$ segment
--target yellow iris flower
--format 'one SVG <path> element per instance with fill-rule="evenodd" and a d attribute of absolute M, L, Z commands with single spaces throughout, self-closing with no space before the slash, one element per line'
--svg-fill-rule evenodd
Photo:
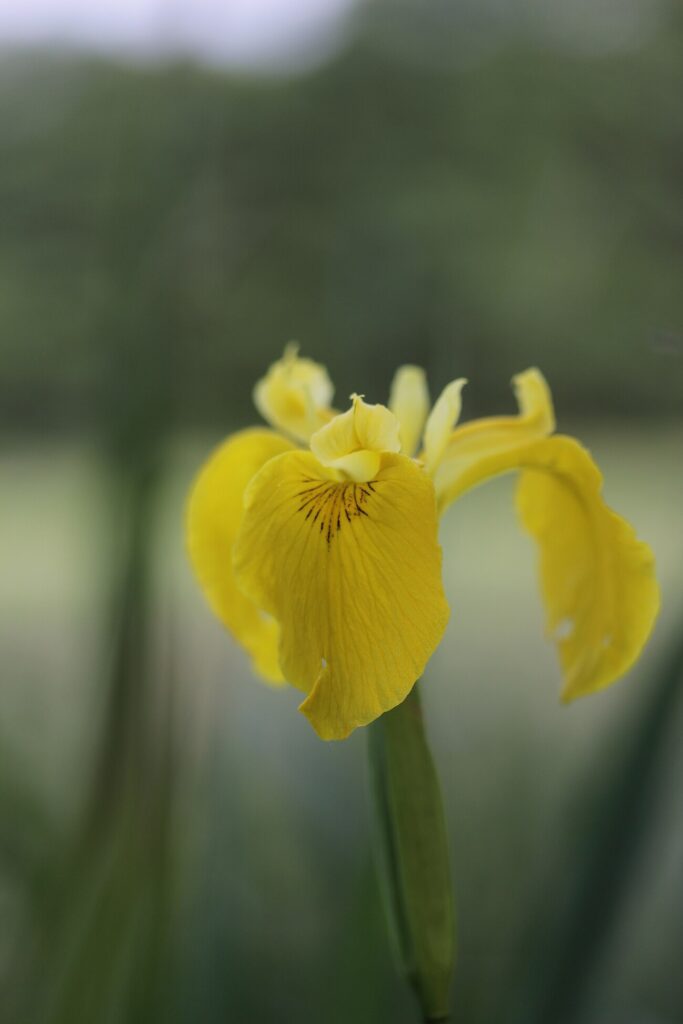
<path fill-rule="evenodd" d="M 323 739 L 340 739 L 405 700 L 444 633 L 450 612 L 442 586 L 438 518 L 463 492 L 500 473 L 518 470 L 517 508 L 522 524 L 539 545 L 541 586 L 549 633 L 556 645 L 564 679 L 563 700 L 597 691 L 623 675 L 641 653 L 660 607 L 652 552 L 601 498 L 602 477 L 588 452 L 573 438 L 557 435 L 550 391 L 540 371 L 531 368 L 513 379 L 520 414 L 480 419 L 458 426 L 462 379 L 448 385 L 431 409 L 424 372 L 417 367 L 400 367 L 393 382 L 388 406 L 368 404 L 356 394 L 345 413 L 331 409 L 332 386 L 324 368 L 288 349 L 255 388 L 255 405 L 276 431 L 256 427 L 233 434 L 211 455 L 196 479 L 188 506 L 188 546 L 193 567 L 215 613 L 251 655 L 256 672 L 272 683 L 288 682 L 307 694 L 300 707 Z"/>

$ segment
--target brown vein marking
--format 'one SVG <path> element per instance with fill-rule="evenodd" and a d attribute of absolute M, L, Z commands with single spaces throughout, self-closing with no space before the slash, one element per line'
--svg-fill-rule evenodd
<path fill-rule="evenodd" d="M 311 524 L 319 523 L 319 533 L 325 536 L 328 545 L 345 524 L 349 524 L 363 516 L 369 517 L 369 513 L 364 505 L 371 506 L 372 498 L 376 493 L 376 487 L 370 482 L 364 484 L 329 482 L 325 481 L 314 483 L 312 479 L 302 478 L 302 482 L 313 484 L 295 493 L 295 497 L 299 499 L 297 513 L 303 513 L 303 519 Z"/>

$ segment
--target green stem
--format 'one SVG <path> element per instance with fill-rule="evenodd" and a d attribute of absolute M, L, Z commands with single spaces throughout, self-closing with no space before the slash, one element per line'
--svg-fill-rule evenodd
<path fill-rule="evenodd" d="M 447 834 L 438 779 L 425 733 L 417 684 L 406 700 L 369 726 L 369 754 L 374 795 L 375 833 L 380 881 L 396 951 L 404 974 L 416 992 L 424 1022 L 435 1023 L 449 1020 L 451 983 L 455 958 L 454 921 Z"/>

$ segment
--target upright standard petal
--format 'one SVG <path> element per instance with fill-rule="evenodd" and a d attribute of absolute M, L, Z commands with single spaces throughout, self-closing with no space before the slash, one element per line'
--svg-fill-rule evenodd
<path fill-rule="evenodd" d="M 437 400 L 427 420 L 424 435 L 424 449 L 423 456 L 427 470 L 432 473 L 441 461 L 453 430 L 460 416 L 462 403 L 461 395 L 462 389 L 467 382 L 465 378 L 459 378 L 446 386 Z"/>
<path fill-rule="evenodd" d="M 540 441 L 527 452 L 517 492 L 517 506 L 522 523 L 539 545 L 541 585 L 546 611 L 547 629 L 555 641 L 564 675 L 562 698 L 566 701 L 604 688 L 624 674 L 636 660 L 649 637 L 659 609 L 659 594 L 652 551 L 646 544 L 638 540 L 630 524 L 610 509 L 601 497 L 602 475 L 586 450 L 572 438 L 559 436 Z"/>
<path fill-rule="evenodd" d="M 273 426 L 300 442 L 308 442 L 312 433 L 316 431 L 335 414 L 330 408 L 334 390 L 325 368 L 309 359 L 298 357 L 298 345 L 292 343 L 286 347 L 283 357 L 270 367 L 265 377 L 257 382 L 253 395 L 255 405 L 265 420 Z"/>
<path fill-rule="evenodd" d="M 434 479 L 440 513 L 462 493 L 496 473 L 496 462 L 503 453 L 525 448 L 530 441 L 547 436 L 555 429 L 555 421 L 551 395 L 545 379 L 538 369 L 532 368 L 514 377 L 513 385 L 519 408 L 519 416 L 500 416 L 477 419 L 456 428 L 438 452 L 438 458 L 432 457 L 429 467 Z M 437 410 L 436 405 L 430 420 Z"/>
<path fill-rule="evenodd" d="M 187 543 L 192 566 L 213 611 L 251 655 L 255 669 L 270 682 L 283 682 L 277 655 L 279 628 L 274 620 L 261 612 L 257 606 L 238 589 L 233 572 L 233 545 L 242 522 L 244 492 L 249 482 L 268 460 L 293 448 L 289 441 L 268 430 L 262 429 L 248 429 L 231 436 L 216 449 L 199 472 L 190 495 L 187 512 Z"/>
<path fill-rule="evenodd" d="M 429 409 L 429 393 L 425 373 L 422 368 L 411 365 L 403 365 L 397 370 L 390 389 L 389 409 L 399 421 L 401 450 L 404 455 L 413 456 L 417 449 L 427 417 Z"/>
<path fill-rule="evenodd" d="M 267 463 L 248 487 L 244 520 L 235 547 L 235 568 L 240 585 L 255 603 L 272 614 L 281 625 L 280 664 L 286 679 L 309 695 L 300 707 L 323 739 L 340 739 L 401 702 L 418 679 L 445 629 L 449 613 L 441 582 L 441 562 L 433 485 L 422 469 L 404 455 L 385 455 L 375 479 L 362 483 L 338 480 L 310 453 L 291 452 Z"/>

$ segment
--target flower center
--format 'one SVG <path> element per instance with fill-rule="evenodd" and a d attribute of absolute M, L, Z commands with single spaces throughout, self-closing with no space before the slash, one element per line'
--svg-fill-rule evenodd
<path fill-rule="evenodd" d="M 399 423 L 395 416 L 384 405 L 366 405 L 361 395 L 353 394 L 351 409 L 335 417 L 311 437 L 310 444 L 311 450 L 321 464 L 337 470 L 356 483 L 364 483 L 375 478 L 379 470 L 383 452 L 400 452 Z"/>

